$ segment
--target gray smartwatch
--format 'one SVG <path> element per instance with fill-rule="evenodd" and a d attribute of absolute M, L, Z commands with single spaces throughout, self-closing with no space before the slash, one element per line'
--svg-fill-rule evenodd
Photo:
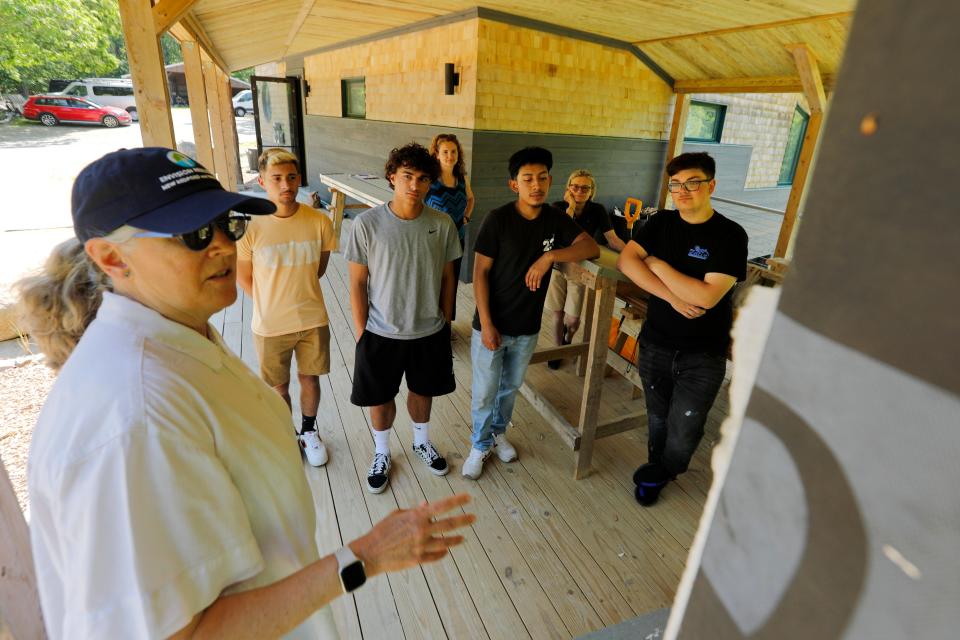
<path fill-rule="evenodd" d="M 356 556 L 348 546 L 344 546 L 335 553 L 341 585 L 344 593 L 349 593 L 355 590 L 361 586 L 366 582 L 366 574 L 363 562 L 359 559 Z"/>

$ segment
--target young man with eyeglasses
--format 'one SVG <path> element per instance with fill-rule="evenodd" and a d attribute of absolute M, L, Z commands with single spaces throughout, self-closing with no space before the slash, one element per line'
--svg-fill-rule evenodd
<path fill-rule="evenodd" d="M 375 451 L 367 479 L 367 491 L 378 495 L 388 487 L 391 462 L 389 442 L 396 413 L 395 399 L 404 376 L 408 387 L 407 407 L 413 427 L 413 452 L 432 474 L 442 476 L 449 472 L 448 464 L 428 438 L 433 397 L 449 394 L 455 390 L 450 333 L 455 291 L 454 263 L 462 254 L 457 229 L 450 217 L 422 203 L 432 183 L 440 176 L 440 162 L 423 146 L 413 143 L 392 150 L 385 165 L 385 176 L 394 192 L 390 201 L 361 213 L 352 223 L 344 254 L 349 269 L 351 310 L 357 341 L 351 403 L 369 408 Z"/>
<path fill-rule="evenodd" d="M 330 366 L 328 317 L 320 284 L 335 244 L 333 225 L 325 214 L 297 201 L 301 178 L 298 158 L 283 149 L 271 148 L 260 155 L 258 181 L 278 210 L 272 215 L 258 217 L 251 221 L 247 233 L 237 245 L 237 282 L 253 300 L 252 330 L 262 378 L 291 406 L 289 388 L 292 354 L 296 354 L 298 380 L 300 384 L 301 427 L 297 435 L 300 446 L 310 465 L 323 466 L 328 460 L 327 450 L 317 431 L 317 415 L 321 393 L 319 376 L 329 373 Z"/>
<path fill-rule="evenodd" d="M 746 277 L 747 235 L 741 226 L 712 209 L 710 197 L 715 189 L 715 161 L 706 153 L 684 153 L 667 163 L 668 187 L 677 210 L 664 210 L 651 217 L 626 245 L 617 263 L 622 272 L 651 294 L 646 321 L 641 329 L 638 368 L 643 384 L 648 420 L 648 462 L 638 468 L 634 475 L 636 501 L 645 506 L 655 504 L 664 485 L 686 470 L 701 439 L 708 413 L 724 379 L 732 318 L 732 293 L 735 284 Z"/>
<path fill-rule="evenodd" d="M 585 231 L 597 241 L 601 234 L 611 249 L 618 252 L 623 249 L 624 243 L 615 233 L 608 213 L 603 205 L 594 201 L 597 187 L 595 177 L 586 169 L 577 169 L 569 176 L 562 201 L 553 203 L 554 207 L 568 214 Z M 560 345 L 570 344 L 579 327 L 585 290 L 584 285 L 568 280 L 564 275 L 557 273 L 551 278 L 545 304 L 546 309 L 552 312 L 554 317 L 553 323 L 555 344 Z M 559 369 L 562 360 L 556 359 L 548 362 L 550 369 Z"/>
<path fill-rule="evenodd" d="M 480 478 L 485 460 L 495 451 L 502 462 L 517 460 L 517 451 L 506 438 L 517 393 L 536 345 L 541 323 L 544 302 L 553 266 L 556 262 L 577 262 L 600 255 L 596 242 L 567 215 L 546 202 L 552 180 L 550 173 L 553 161 L 551 152 L 541 147 L 527 147 L 513 154 L 509 160 L 509 186 L 518 196 L 516 200 L 490 212 L 484 221 L 475 244 L 474 290 L 477 309 L 474 317 L 471 347 L 472 373 L 472 448 L 463 466 L 462 475 L 473 480 Z"/>

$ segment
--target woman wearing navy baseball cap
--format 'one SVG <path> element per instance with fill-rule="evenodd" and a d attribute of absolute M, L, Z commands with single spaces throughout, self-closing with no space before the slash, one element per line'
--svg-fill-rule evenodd
<path fill-rule="evenodd" d="M 365 535 L 321 559 L 314 542 L 316 516 L 295 440 L 289 437 L 288 408 L 225 344 L 207 319 L 236 300 L 236 241 L 245 233 L 248 216 L 273 213 L 270 201 L 225 191 L 211 174 L 187 156 L 164 147 L 116 151 L 85 167 L 74 184 L 72 206 L 76 237 L 56 247 L 41 274 L 19 283 L 24 325 L 59 373 L 35 428 L 28 469 L 31 510 L 31 539 L 45 624 L 50 638 L 270 637 L 315 638 L 338 637 L 328 603 L 376 574 L 439 559 L 463 537 L 442 535 L 473 522 L 473 515 L 440 516 L 469 500 L 465 494 L 389 515 Z"/>

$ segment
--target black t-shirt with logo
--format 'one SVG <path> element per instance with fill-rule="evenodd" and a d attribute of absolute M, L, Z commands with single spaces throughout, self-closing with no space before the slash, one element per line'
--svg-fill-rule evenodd
<path fill-rule="evenodd" d="M 600 241 L 600 236 L 613 228 L 609 215 L 605 208 L 602 204 L 592 201 L 587 201 L 580 215 L 572 219 L 585 231 L 596 240 Z M 553 206 L 562 212 L 566 212 L 569 204 L 565 201 L 557 201 Z"/>
<path fill-rule="evenodd" d="M 677 210 L 663 210 L 654 215 L 641 227 L 635 229 L 633 238 L 647 253 L 663 260 L 682 274 L 701 280 L 708 273 L 721 273 L 736 277 L 739 282 L 746 278 L 747 234 L 740 225 L 716 212 L 705 223 L 691 224 L 684 221 Z M 729 334 L 732 323 L 732 289 L 715 306 L 697 319 L 687 319 L 675 311 L 669 303 L 652 295 L 648 305 L 648 317 L 641 330 L 641 341 L 648 341 L 661 347 L 683 351 L 725 354 L 730 342 Z"/>
<path fill-rule="evenodd" d="M 489 305 L 493 324 L 501 334 L 514 336 L 535 334 L 539 332 L 544 303 L 551 273 L 545 274 L 537 291 L 531 292 L 525 283 L 525 276 L 531 265 L 545 252 L 570 246 L 583 230 L 564 212 L 545 204 L 538 217 L 532 220 L 525 219 L 516 209 L 516 203 L 512 202 L 490 212 L 483 223 L 474 246 L 475 251 L 494 260 L 489 275 Z M 479 314 L 475 312 L 473 326 L 477 331 L 481 329 Z"/>

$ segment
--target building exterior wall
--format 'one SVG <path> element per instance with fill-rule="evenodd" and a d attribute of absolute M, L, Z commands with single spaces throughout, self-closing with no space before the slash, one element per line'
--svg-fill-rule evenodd
<path fill-rule="evenodd" d="M 486 130 L 622 137 L 660 140 L 668 138 L 673 97 L 670 87 L 634 55 L 624 50 L 586 41 L 489 20 L 479 20 L 477 61 L 476 128 Z"/>
<path fill-rule="evenodd" d="M 695 94 L 690 97 L 694 100 L 727 105 L 720 144 L 750 145 L 753 150 L 743 187 L 748 189 L 777 187 L 779 175 L 794 111 L 797 105 L 809 112 L 802 94 L 763 94 Z"/>
<path fill-rule="evenodd" d="M 341 117 L 342 113 L 340 80 L 345 78 L 364 77 L 366 94 L 366 120 L 372 120 L 462 128 L 474 128 L 477 60 L 477 36 L 478 20 L 462 21 L 306 56 L 304 60 L 304 74 L 311 93 L 306 99 L 306 115 Z M 453 62 L 460 75 L 460 85 L 453 96 L 444 95 L 444 63 Z"/>

